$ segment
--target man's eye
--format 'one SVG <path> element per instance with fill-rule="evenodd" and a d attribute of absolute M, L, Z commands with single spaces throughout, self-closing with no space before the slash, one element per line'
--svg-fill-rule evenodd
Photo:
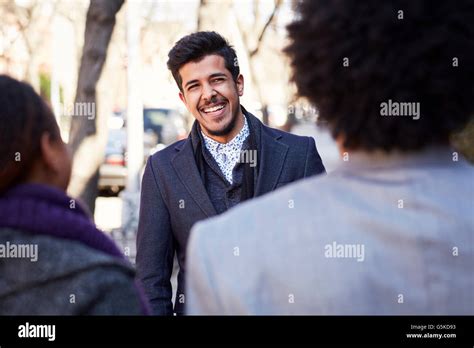
<path fill-rule="evenodd" d="M 219 82 L 224 81 L 224 78 L 217 78 L 212 81 L 214 82 Z"/>
<path fill-rule="evenodd" d="M 198 86 L 196 85 L 192 85 L 188 87 L 188 90 L 191 90 L 195 88 L 196 87 Z"/>

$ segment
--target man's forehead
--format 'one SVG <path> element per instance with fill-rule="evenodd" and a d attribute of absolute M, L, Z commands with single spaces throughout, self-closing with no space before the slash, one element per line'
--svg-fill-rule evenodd
<path fill-rule="evenodd" d="M 230 74 L 226 67 L 224 58 L 218 55 L 208 55 L 197 61 L 193 61 L 189 62 L 184 65 L 179 69 L 179 73 L 184 83 L 190 80 L 206 78 L 213 74 L 220 73 Z"/>

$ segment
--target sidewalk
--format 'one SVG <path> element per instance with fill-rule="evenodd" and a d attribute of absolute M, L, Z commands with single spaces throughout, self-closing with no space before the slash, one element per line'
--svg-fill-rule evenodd
<path fill-rule="evenodd" d="M 122 211 L 123 203 L 121 197 L 98 197 L 96 201 L 95 220 L 97 227 L 108 235 L 114 240 L 121 250 L 128 258 L 133 265 L 135 264 L 136 250 L 136 232 L 128 233 L 126 234 L 122 232 Z"/>

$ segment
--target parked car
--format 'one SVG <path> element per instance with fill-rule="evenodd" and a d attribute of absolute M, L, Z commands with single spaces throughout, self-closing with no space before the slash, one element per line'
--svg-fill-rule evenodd
<path fill-rule="evenodd" d="M 109 125 L 108 139 L 105 151 L 104 161 L 99 170 L 99 181 L 98 186 L 100 191 L 109 191 L 115 194 L 125 187 L 127 180 L 126 155 L 127 147 L 127 136 L 126 129 L 123 125 L 123 121 L 121 127 L 109 126 L 116 121 L 111 121 Z"/>
<path fill-rule="evenodd" d="M 116 112 L 109 118 L 109 130 L 107 143 L 105 152 L 104 163 L 100 166 L 99 189 L 102 191 L 107 191 L 116 194 L 126 186 L 127 178 L 127 139 L 126 116 L 125 111 L 117 112 Z M 184 116 L 177 110 L 170 108 L 144 108 L 143 113 L 144 135 L 143 133 L 144 151 L 144 164 L 149 156 L 170 144 L 187 136 L 186 122 Z"/>

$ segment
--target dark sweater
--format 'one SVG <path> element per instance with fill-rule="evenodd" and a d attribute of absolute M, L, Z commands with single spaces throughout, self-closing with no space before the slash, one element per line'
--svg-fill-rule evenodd
<path fill-rule="evenodd" d="M 205 187 L 211 201 L 218 214 L 220 214 L 237 205 L 240 201 L 244 171 L 244 167 L 241 163 L 237 163 L 233 170 L 233 182 L 231 185 L 225 178 L 217 163 L 208 150 L 203 145 L 202 149 L 204 162 Z M 245 149 L 247 142 L 244 142 L 243 149 Z"/>

